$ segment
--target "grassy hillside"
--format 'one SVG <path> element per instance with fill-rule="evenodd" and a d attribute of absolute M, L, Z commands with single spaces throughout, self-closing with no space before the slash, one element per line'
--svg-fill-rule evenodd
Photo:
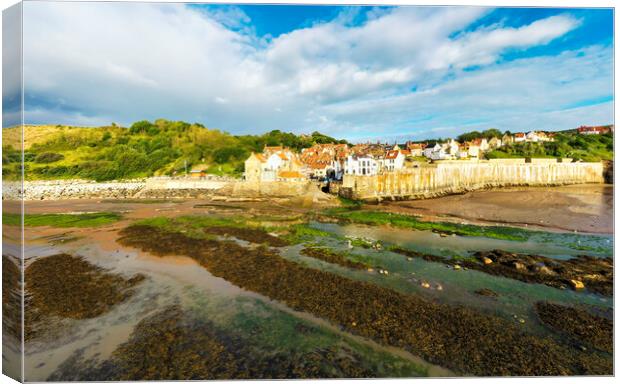
<path fill-rule="evenodd" d="M 487 158 L 533 157 L 539 158 L 544 157 L 556 157 L 571 158 L 588 162 L 606 160 L 613 160 L 613 134 L 610 133 L 601 135 L 581 135 L 574 132 L 564 132 L 556 134 L 554 142 L 540 142 L 536 143 L 530 142 L 510 144 L 485 154 Z"/>
<path fill-rule="evenodd" d="M 262 135 L 252 135 L 236 136 L 200 125 L 160 119 L 154 122 L 140 121 L 127 128 L 114 125 L 94 128 L 55 126 L 26 126 L 24 130 L 26 180 L 75 178 L 90 179 L 99 181 L 135 178 L 183 173 L 186 165 L 188 170 L 197 165 L 204 165 L 211 174 L 238 176 L 242 174 L 244 161 L 252 151 L 260 152 L 265 145 L 284 145 L 298 150 L 319 143 L 341 142 L 317 132 L 300 136 L 275 130 Z M 20 134 L 17 128 L 4 129 L 2 168 L 5 179 L 15 178 L 19 175 L 20 155 L 19 149 L 9 144 Z"/>

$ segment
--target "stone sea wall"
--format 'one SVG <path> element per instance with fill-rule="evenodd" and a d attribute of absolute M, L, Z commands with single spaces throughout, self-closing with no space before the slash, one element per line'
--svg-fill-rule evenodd
<path fill-rule="evenodd" d="M 23 198 L 28 201 L 37 200 L 97 199 L 137 199 L 170 198 L 203 198 L 211 196 L 236 197 L 296 197 L 319 191 L 315 184 L 307 181 L 281 182 L 248 182 L 236 179 L 227 179 L 223 178 L 199 180 L 195 179 L 178 179 L 158 177 L 141 180 L 102 182 L 83 180 L 25 181 L 23 191 Z M 3 200 L 18 200 L 22 194 L 21 183 L 17 182 L 4 182 L 3 187 Z"/>
<path fill-rule="evenodd" d="M 342 183 L 330 185 L 330 192 L 351 198 L 373 201 L 389 199 L 407 199 L 426 198 L 487 188 L 510 186 L 545 186 L 587 183 L 604 183 L 610 166 L 605 167 L 603 163 L 577 163 L 559 162 L 553 159 L 534 159 L 530 162 L 520 159 L 501 159 L 493 161 L 445 161 L 432 164 L 423 164 L 417 168 L 371 176 L 345 175 Z M 251 182 L 235 179 L 217 178 L 201 180 L 158 177 L 140 180 L 100 182 L 80 180 L 24 181 L 23 199 L 28 200 L 162 198 L 203 198 L 211 196 L 219 196 L 227 198 L 280 197 L 286 198 L 303 196 L 313 200 L 327 198 L 314 183 L 308 181 L 272 182 Z M 4 182 L 3 187 L 3 200 L 17 200 L 21 194 L 21 183 Z"/>
<path fill-rule="evenodd" d="M 575 163 L 559 162 L 554 159 L 533 159 L 528 162 L 524 159 L 501 159 L 494 161 L 450 161 L 427 164 L 416 168 L 370 176 L 345 175 L 340 191 L 341 196 L 365 200 L 407 199 L 426 198 L 487 188 L 511 186 L 546 186 L 587 183 L 604 183 L 604 163 Z"/>
<path fill-rule="evenodd" d="M 134 181 L 112 182 L 98 182 L 82 180 L 53 180 L 51 181 L 25 181 L 23 187 L 23 196 L 24 200 L 56 200 L 73 199 L 96 198 L 108 198 L 112 199 L 121 198 L 132 198 L 145 187 L 146 183 L 140 180 Z M 13 189 L 19 190 L 21 184 L 15 183 Z"/>

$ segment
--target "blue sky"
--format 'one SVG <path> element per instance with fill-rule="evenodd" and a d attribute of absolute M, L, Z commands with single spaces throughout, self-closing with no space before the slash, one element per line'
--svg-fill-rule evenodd
<path fill-rule="evenodd" d="M 100 125 L 115 122 L 126 125 L 136 120 L 163 118 L 196 122 L 236 134 L 260 133 L 273 129 L 303 133 L 318 131 L 355 141 L 371 138 L 399 139 L 454 136 L 467 130 L 494 128 L 515 131 L 535 129 L 562 130 L 585 124 L 613 123 L 613 13 L 612 9 L 439 7 L 363 7 L 153 4 L 145 3 L 63 3 L 29 2 L 24 5 L 24 35 L 25 117 L 27 123 L 48 124 Z"/>

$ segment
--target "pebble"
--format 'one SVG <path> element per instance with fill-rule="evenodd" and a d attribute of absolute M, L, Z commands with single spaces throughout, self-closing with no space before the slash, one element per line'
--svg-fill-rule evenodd
<path fill-rule="evenodd" d="M 421 285 L 421 287 L 426 288 L 430 288 L 430 284 L 427 282 L 422 282 Z"/>

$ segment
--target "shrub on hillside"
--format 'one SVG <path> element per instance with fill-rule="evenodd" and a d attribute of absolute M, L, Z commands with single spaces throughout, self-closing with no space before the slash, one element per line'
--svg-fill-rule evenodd
<path fill-rule="evenodd" d="M 36 156 L 34 160 L 37 163 L 51 163 L 64 159 L 64 156 L 61 154 L 53 152 L 45 152 Z"/>

